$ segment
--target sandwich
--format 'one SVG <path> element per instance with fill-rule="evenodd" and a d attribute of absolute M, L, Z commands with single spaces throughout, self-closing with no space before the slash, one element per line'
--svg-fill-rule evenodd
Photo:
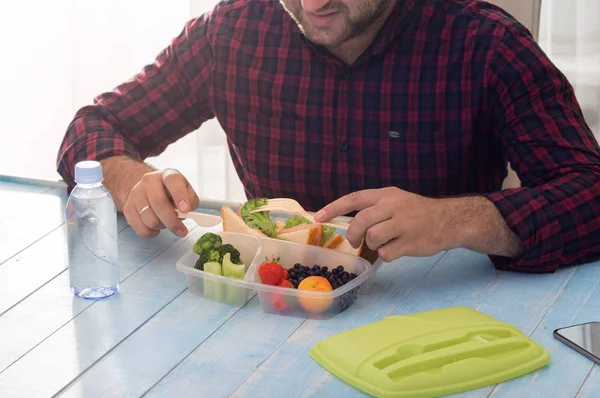
<path fill-rule="evenodd" d="M 257 236 L 283 240 L 303 244 L 318 246 L 329 249 L 336 250 L 365 258 L 372 263 L 376 258 L 363 241 L 358 248 L 354 248 L 343 235 L 337 233 L 335 228 L 311 222 L 304 218 L 296 215 L 286 220 L 272 220 L 268 212 L 251 212 L 267 204 L 268 199 L 264 198 L 250 199 L 235 212 L 228 206 L 222 206 L 223 230 L 227 232 L 243 233 Z"/>

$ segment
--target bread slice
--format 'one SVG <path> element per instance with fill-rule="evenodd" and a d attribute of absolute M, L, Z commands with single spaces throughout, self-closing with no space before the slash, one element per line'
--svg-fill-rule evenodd
<path fill-rule="evenodd" d="M 352 255 L 359 256 L 364 245 L 364 241 L 359 248 L 355 248 L 351 245 L 347 239 L 345 239 L 334 249 L 336 250 L 347 253 Z"/>
<path fill-rule="evenodd" d="M 228 232 L 240 233 L 258 236 L 263 237 L 267 236 L 257 229 L 250 228 L 243 220 L 238 214 L 234 213 L 232 209 L 227 206 L 223 206 L 221 210 L 222 214 L 221 217 L 223 221 L 223 231 Z"/>
<path fill-rule="evenodd" d="M 292 228 L 285 229 L 285 224 L 280 220 L 276 220 L 276 224 L 278 229 L 278 238 L 288 241 L 316 246 L 320 246 L 323 227 L 319 224 L 302 224 Z M 345 237 L 339 234 L 334 234 L 322 247 L 346 253 L 364 258 L 372 264 L 377 258 L 377 251 L 373 251 L 368 248 L 364 241 L 359 248 L 353 248 Z M 263 237 L 268 237 L 257 229 L 250 228 L 237 213 L 227 206 L 223 206 L 221 210 L 223 222 L 223 231 L 248 234 Z"/>
<path fill-rule="evenodd" d="M 334 234 L 330 239 L 326 241 L 323 245 L 324 248 L 335 249 L 337 249 L 342 243 L 345 239 L 342 235 L 338 234 Z"/>
<path fill-rule="evenodd" d="M 322 233 L 322 226 L 319 224 L 303 224 L 292 228 L 285 229 L 279 232 L 278 236 L 280 239 L 294 242 L 298 243 L 311 245 L 316 246 L 320 246 Z"/>

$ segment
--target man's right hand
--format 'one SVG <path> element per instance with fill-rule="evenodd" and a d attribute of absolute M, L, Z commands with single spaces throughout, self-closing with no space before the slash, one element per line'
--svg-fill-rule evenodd
<path fill-rule="evenodd" d="M 118 209 L 122 211 L 128 223 L 140 237 L 148 238 L 157 236 L 161 230 L 167 228 L 178 237 L 185 237 L 189 231 L 177 215 L 175 207 L 184 213 L 195 209 L 199 204 L 199 199 L 196 193 L 187 180 L 180 172 L 174 169 L 155 170 L 145 164 L 130 158 L 116 157 L 106 159 L 102 161 L 105 172 L 104 183 L 112 194 Z"/>
<path fill-rule="evenodd" d="M 145 174 L 142 178 L 131 190 L 123 208 L 123 212 L 129 224 L 140 237 L 152 237 L 157 236 L 161 229 L 167 228 L 180 238 L 186 236 L 188 231 L 183 222 L 179 219 L 175 210 L 175 205 L 183 214 L 194 209 L 199 205 L 199 200 L 195 192 L 185 177 L 175 169 L 164 169 Z"/>

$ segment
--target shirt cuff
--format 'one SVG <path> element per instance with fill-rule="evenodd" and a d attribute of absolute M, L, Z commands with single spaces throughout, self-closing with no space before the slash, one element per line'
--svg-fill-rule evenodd
<path fill-rule="evenodd" d="M 539 273 L 554 272 L 560 266 L 562 254 L 562 244 L 561 227 L 554 210 L 542 193 L 532 188 L 515 188 L 483 195 L 497 207 L 510 229 L 519 236 L 525 249 L 525 253 L 520 258 L 510 258 L 492 255 L 488 256 L 496 269 Z"/>
<path fill-rule="evenodd" d="M 132 143 L 125 139 L 121 136 L 110 132 L 96 132 L 87 135 L 78 140 L 64 150 L 59 158 L 57 170 L 64 180 L 68 187 L 69 193 L 75 185 L 74 178 L 74 169 L 76 164 L 81 161 L 88 160 L 94 160 L 98 161 L 113 156 L 127 156 L 137 160 L 142 161 L 141 156 Z"/>

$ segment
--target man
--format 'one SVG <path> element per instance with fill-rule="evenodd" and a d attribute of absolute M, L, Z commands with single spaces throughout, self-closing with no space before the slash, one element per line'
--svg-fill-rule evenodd
<path fill-rule="evenodd" d="M 386 262 L 402 256 L 430 256 L 442 250 L 462 247 L 488 254 L 498 269 L 551 273 L 560 266 L 595 259 L 600 253 L 600 149 L 583 117 L 570 85 L 534 42 L 529 32 L 503 11 L 479 0 L 229 0 L 185 26 L 183 32 L 142 72 L 113 91 L 100 95 L 94 104 L 80 110 L 68 130 L 58 156 L 58 170 L 71 186 L 75 162 L 86 159 L 102 159 L 106 184 L 133 229 L 142 237 L 153 237 L 165 226 L 180 237 L 188 233 L 174 211 L 174 205 L 184 212 L 198 206 L 198 198 L 184 177 L 175 170 L 155 170 L 142 162 L 146 157 L 159 154 L 168 144 L 197 129 L 205 121 L 216 116 L 226 133 L 234 163 L 249 197 L 293 197 L 310 210 L 319 210 L 318 222 L 345 214 L 356 213 L 346 236 L 354 246 L 363 239 Z M 509 159 L 524 187 L 500 191 Z"/>

